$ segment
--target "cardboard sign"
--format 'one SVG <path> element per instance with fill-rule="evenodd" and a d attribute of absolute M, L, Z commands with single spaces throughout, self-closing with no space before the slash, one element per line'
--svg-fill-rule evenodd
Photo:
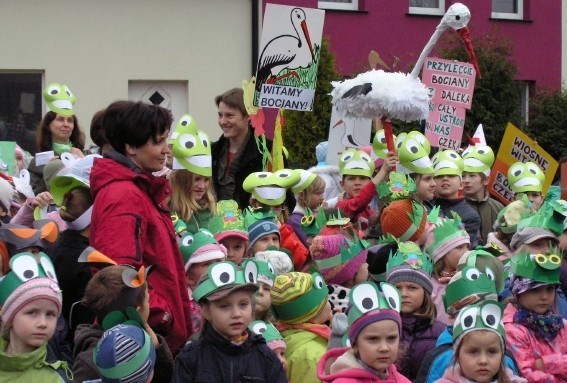
<path fill-rule="evenodd" d="M 506 204 L 513 201 L 513 193 L 508 184 L 507 175 L 509 167 L 516 162 L 520 162 L 524 163 L 528 161 L 534 162 L 542 169 L 545 174 L 545 182 L 543 186 L 543 194 L 545 195 L 552 182 L 559 165 L 557 161 L 552 157 L 532 139 L 512 124 L 508 123 L 494 164 L 491 171 L 491 175 L 489 183 L 489 192 L 497 199 Z"/>
<path fill-rule="evenodd" d="M 324 19 L 324 11 L 315 9 L 278 5 L 267 3 L 265 10 L 262 37 L 256 75 L 256 86 L 254 98 L 254 105 L 264 108 L 275 108 L 305 111 L 312 111 L 320 53 Z"/>
<path fill-rule="evenodd" d="M 340 154 L 348 148 L 358 148 L 370 145 L 370 140 L 372 120 L 370 119 L 358 118 L 342 117 L 335 106 L 333 108 L 330 123 L 326 163 L 330 165 L 338 166 Z"/>
<path fill-rule="evenodd" d="M 476 72 L 472 64 L 434 58 L 427 58 L 423 68 L 422 82 L 427 86 L 431 88 L 432 101 L 438 104 L 444 104 L 467 109 L 471 109 L 475 82 Z"/>
<path fill-rule="evenodd" d="M 430 101 L 430 112 L 425 127 L 425 136 L 433 146 L 448 149 L 458 150 L 460 148 L 464 127 L 466 111 L 464 108 L 444 104 L 440 104 Z"/>

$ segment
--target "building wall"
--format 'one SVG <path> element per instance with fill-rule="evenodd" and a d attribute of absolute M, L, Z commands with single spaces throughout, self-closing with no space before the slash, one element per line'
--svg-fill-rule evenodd
<path fill-rule="evenodd" d="M 198 126 L 216 140 L 220 134 L 216 121 L 215 96 L 230 88 L 241 86 L 241 81 L 251 76 L 252 39 L 251 0 L 121 0 L 117 1 L 107 0 L 20 0 L 2 2 L 0 13 L 0 71 L 39 71 L 44 73 L 44 85 L 54 82 L 67 84 L 77 98 L 75 109 L 82 127 L 87 131 L 93 113 L 115 100 L 128 98 L 128 80 L 171 80 L 188 82 L 188 111 L 197 120 Z"/>
<path fill-rule="evenodd" d="M 335 11 L 326 11 L 324 30 L 324 35 L 329 38 L 331 49 L 336 54 L 336 69 L 342 74 L 348 76 L 368 70 L 368 53 L 372 50 L 376 50 L 388 65 L 392 65 L 395 56 L 400 59 L 396 70 L 405 71 L 414 64 L 423 48 L 439 23 L 441 16 L 408 15 L 409 0 L 358 0 L 363 5 L 361 12 Z M 472 20 L 468 23 L 474 47 L 475 37 L 488 33 L 492 33 L 512 39 L 514 43 L 514 53 L 513 58 L 519 69 L 517 80 L 535 81 L 536 85 L 554 88 L 560 88 L 562 76 L 567 74 L 566 67 L 565 42 L 562 49 L 562 14 L 561 7 L 565 0 L 550 0 L 544 1 L 524 0 L 524 21 L 491 20 L 491 0 L 460 0 L 471 9 Z M 317 8 L 318 0 L 269 0 L 263 2 Z M 456 1 L 446 0 L 446 8 Z"/>

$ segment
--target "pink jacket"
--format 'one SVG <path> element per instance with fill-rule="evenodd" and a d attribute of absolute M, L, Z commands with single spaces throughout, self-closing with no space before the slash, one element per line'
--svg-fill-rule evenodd
<path fill-rule="evenodd" d="M 383 380 L 368 370 L 363 368 L 357 361 L 354 355 L 354 351 L 349 347 L 332 349 L 324 353 L 317 366 L 317 371 L 318 377 L 322 382 L 345 383 L 372 383 L 377 382 L 400 383 L 411 383 L 409 380 L 398 372 L 394 364 L 391 364 L 388 370 L 389 375 L 387 379 Z"/>
<path fill-rule="evenodd" d="M 521 373 L 530 383 L 567 382 L 567 327 L 564 327 L 558 336 L 551 342 L 545 342 L 537 339 L 533 333 L 524 326 L 513 322 L 514 315 L 517 311 L 513 304 L 509 303 L 504 312 L 503 322 L 507 337 L 507 343 L 515 358 Z M 535 370 L 535 361 L 540 358 L 543 362 L 545 371 Z M 563 324 L 567 325 L 565 319 Z"/>
<path fill-rule="evenodd" d="M 471 382 L 463 377 L 461 373 L 459 365 L 457 365 L 448 367 L 442 378 L 437 380 L 435 383 L 466 383 Z M 512 383 L 525 383 L 529 382 L 526 379 L 515 376 L 511 370 L 507 368 L 506 373 L 508 377 Z"/>
<path fill-rule="evenodd" d="M 437 315 L 436 319 L 444 324 L 449 325 L 454 324 L 450 320 L 448 315 L 445 309 L 442 298 L 445 293 L 446 288 L 447 284 L 440 283 L 436 277 L 432 277 L 431 280 L 433 287 L 431 296 L 434 303 L 436 307 Z"/>

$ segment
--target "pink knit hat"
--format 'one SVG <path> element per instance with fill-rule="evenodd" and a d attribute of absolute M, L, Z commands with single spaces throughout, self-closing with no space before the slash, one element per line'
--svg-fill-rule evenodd
<path fill-rule="evenodd" d="M 316 236 L 313 240 L 312 244 L 309 249 L 312 257 L 326 282 L 340 285 L 353 279 L 362 264 L 366 262 L 367 258 L 367 250 L 362 248 L 360 252 L 353 254 L 349 250 L 349 243 L 342 234 Z"/>
<path fill-rule="evenodd" d="M 185 270 L 188 271 L 191 267 L 194 264 L 206 262 L 212 260 L 222 260 L 226 258 L 227 254 L 227 250 L 225 246 L 221 244 L 207 244 L 199 248 L 192 254 L 188 260 L 185 265 Z"/>

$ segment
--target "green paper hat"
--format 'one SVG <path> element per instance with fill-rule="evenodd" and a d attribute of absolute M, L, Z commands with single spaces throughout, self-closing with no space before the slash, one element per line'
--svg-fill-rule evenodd
<path fill-rule="evenodd" d="M 546 218 L 545 221 L 545 228 L 553 232 L 555 235 L 560 236 L 563 232 L 565 227 L 565 223 L 567 218 L 567 201 L 560 199 L 556 200 L 550 201 L 545 201 L 536 214 L 542 211 Z"/>
<path fill-rule="evenodd" d="M 133 307 L 127 307 L 126 310 L 122 311 L 119 310 L 110 312 L 103 318 L 102 325 L 103 329 L 107 330 L 119 324 L 135 326 L 144 329 L 144 322 L 139 312 Z"/>
<path fill-rule="evenodd" d="M 514 201 L 507 206 L 504 207 L 498 214 L 495 226 L 501 230 L 504 234 L 512 234 L 517 231 L 519 222 L 533 215 L 530 202 L 525 194 L 522 194 L 521 198 Z"/>
<path fill-rule="evenodd" d="M 53 282 L 58 283 L 54 267 L 49 257 L 43 252 L 39 252 L 39 263 L 31 252 L 22 252 L 12 256 L 9 263 L 11 271 L 0 280 L 0 308 L 4 305 L 9 296 L 19 287 L 26 282 L 35 278 L 42 277 L 51 279 Z"/>
<path fill-rule="evenodd" d="M 375 168 L 374 162 L 370 156 L 363 151 L 354 149 L 346 149 L 341 155 L 339 159 L 339 171 L 342 176 L 348 175 L 361 176 L 372 178 Z"/>
<path fill-rule="evenodd" d="M 526 250 L 514 255 L 510 261 L 510 273 L 520 277 L 527 278 L 539 283 L 558 284 L 561 273 L 561 265 L 562 261 L 560 253 L 554 248 L 552 248 L 549 254 L 533 254 Z"/>
<path fill-rule="evenodd" d="M 462 158 L 456 151 L 449 149 L 438 152 L 433 158 L 434 176 L 453 175 L 461 176 L 464 168 L 464 162 Z"/>
<path fill-rule="evenodd" d="M 305 209 L 305 213 L 301 220 L 301 229 L 306 236 L 317 236 L 326 224 L 327 220 L 323 207 L 319 205 L 316 216 L 311 209 L 307 208 Z"/>
<path fill-rule="evenodd" d="M 429 156 L 431 148 L 429 141 L 423 134 L 417 131 L 411 131 L 406 135 L 400 134 L 396 143 L 397 155 L 401 169 L 404 173 L 431 174 L 434 172 L 433 166 Z"/>
<path fill-rule="evenodd" d="M 172 146 L 173 160 L 173 169 L 185 169 L 193 173 L 203 176 L 208 177 L 212 176 L 212 167 L 211 146 L 208 136 L 203 132 L 197 130 L 195 120 L 187 114 L 182 116 L 173 131 L 169 142 Z"/>
<path fill-rule="evenodd" d="M 74 115 L 73 107 L 75 103 L 76 99 L 74 95 L 66 85 L 62 85 L 57 83 L 52 83 L 47 86 L 43 92 L 43 96 L 48 108 L 55 113 L 65 116 L 70 116 Z"/>
<path fill-rule="evenodd" d="M 64 153 L 60 155 L 64 166 L 51 180 L 50 191 L 54 201 L 58 206 L 62 205 L 65 194 L 78 186 L 90 187 L 90 175 L 95 159 L 103 157 L 95 153 L 78 159 L 74 157 L 71 153 Z"/>
<path fill-rule="evenodd" d="M 502 340 L 502 342 L 505 346 L 506 340 L 506 334 L 502 323 L 503 309 L 501 303 L 494 301 L 485 301 L 484 303 L 472 305 L 461 310 L 455 322 L 453 332 L 453 339 L 456 340 L 464 334 L 474 330 L 486 330 L 496 332 Z"/>
<path fill-rule="evenodd" d="M 256 222 L 262 220 L 267 220 L 276 221 L 277 217 L 275 213 L 272 209 L 262 207 L 255 209 L 249 206 L 248 206 L 244 212 L 243 217 L 244 226 L 247 231 L 249 227 Z"/>
<path fill-rule="evenodd" d="M 240 237 L 247 238 L 248 236 L 244 222 L 242 213 L 236 201 L 232 200 L 219 200 L 217 204 L 216 214 L 209 221 L 209 230 L 214 234 L 216 239 L 220 241 L 224 238 L 228 232 L 238 233 Z"/>
<path fill-rule="evenodd" d="M 463 307 L 471 303 L 466 298 L 474 296 L 478 296 L 484 300 L 490 299 L 497 300 L 497 293 L 494 281 L 490 279 L 487 275 L 481 272 L 478 268 L 471 266 L 466 266 L 452 277 L 446 288 L 445 293 L 442 298 L 444 306 L 448 313 L 450 307 L 457 311 L 462 309 L 461 304 Z"/>
<path fill-rule="evenodd" d="M 440 211 L 440 207 L 441 206 L 437 205 L 432 208 L 432 210 L 428 213 L 427 217 L 427 221 L 430 223 L 435 225 L 439 220 L 441 218 L 439 217 Z"/>
<path fill-rule="evenodd" d="M 387 263 L 387 271 L 389 272 L 394 268 L 400 266 L 408 266 L 414 269 L 418 269 L 422 270 L 430 276 L 432 275 L 434 265 L 431 259 L 427 254 L 422 252 L 419 246 L 413 242 L 409 241 L 405 242 L 398 242 L 398 250 L 393 254 L 391 253 Z"/>
<path fill-rule="evenodd" d="M 372 311 L 386 309 L 393 309 L 399 313 L 401 308 L 401 297 L 399 292 L 394 285 L 384 282 L 380 283 L 381 292 L 375 283 L 371 282 L 365 282 L 356 285 L 352 288 L 349 294 L 349 301 L 352 306 L 348 312 L 348 323 L 349 327 L 361 317 L 367 313 Z"/>
<path fill-rule="evenodd" d="M 505 286 L 504 281 L 504 270 L 502 262 L 492 254 L 489 252 L 477 247 L 475 250 L 466 252 L 459 260 L 457 266 L 457 270 L 462 270 L 463 268 L 468 266 L 475 267 L 485 274 L 488 278 L 494 282 L 496 290 L 499 294 L 502 292 Z"/>
<path fill-rule="evenodd" d="M 426 250 L 436 261 L 437 259 L 437 252 L 441 250 L 448 242 L 460 237 L 466 236 L 468 238 L 469 236 L 460 217 L 456 212 L 452 211 L 453 219 L 445 218 L 439 218 L 433 229 L 433 240 Z M 442 256 L 447 253 L 445 252 L 439 256 Z M 450 249 L 446 251 L 452 250 Z"/>
<path fill-rule="evenodd" d="M 239 269 L 237 265 L 229 261 L 222 261 L 209 266 L 205 277 L 197 285 L 192 295 L 194 299 L 198 302 L 216 292 L 223 290 L 250 286 L 250 288 L 258 289 L 255 284 L 257 281 L 257 274 L 254 274 L 254 267 L 252 263 L 248 263 L 248 269 L 243 270 Z"/>
<path fill-rule="evenodd" d="M 209 230 L 201 228 L 197 233 L 187 233 L 183 235 L 181 239 L 179 244 L 181 253 L 183 258 L 184 264 L 187 264 L 194 252 L 198 249 L 206 245 L 218 243 L 214 237 L 214 236 Z"/>
<path fill-rule="evenodd" d="M 490 170 L 495 160 L 495 156 L 493 150 L 489 146 L 485 145 L 471 145 L 463 152 L 462 157 L 464 162 L 464 166 L 463 171 L 473 173 L 482 173 L 489 177 L 490 174 Z"/>
<path fill-rule="evenodd" d="M 373 140 L 372 146 L 374 154 L 379 158 L 384 159 L 387 157 L 388 151 L 385 135 L 384 129 L 379 129 L 376 133 Z M 394 145 L 396 145 L 397 141 L 397 137 L 393 135 Z"/>
<path fill-rule="evenodd" d="M 300 180 L 294 185 L 291 188 L 293 194 L 296 195 L 310 186 L 317 176 L 317 174 L 311 172 L 306 170 L 301 169 L 297 169 L 292 171 L 300 175 Z"/>
<path fill-rule="evenodd" d="M 343 226 L 347 225 L 350 221 L 350 217 L 342 217 L 342 215 L 340 209 L 339 209 L 336 216 L 332 214 L 327 221 L 325 225 L 326 226 Z"/>
<path fill-rule="evenodd" d="M 510 187 L 514 193 L 535 192 L 542 192 L 545 179 L 545 175 L 537 164 L 528 161 L 527 163 L 517 162 L 511 165 L 508 171 L 507 178 Z"/>
<path fill-rule="evenodd" d="M 318 259 L 314 260 L 318 270 L 322 270 L 331 269 L 341 265 L 344 265 L 352 259 L 371 246 L 367 241 L 361 239 L 356 233 L 352 233 L 353 241 L 350 240 L 347 235 L 344 235 L 344 241 L 346 241 L 346 247 L 342 241 L 339 245 L 340 253 L 328 258 Z"/>
<path fill-rule="evenodd" d="M 248 273 L 247 280 L 251 280 L 255 277 L 257 282 L 261 282 L 265 283 L 270 286 L 270 287 L 274 285 L 275 273 L 273 266 L 270 262 L 257 259 L 253 258 L 245 258 L 242 264 L 242 267 L 245 272 Z"/>
<path fill-rule="evenodd" d="M 410 176 L 397 171 L 390 172 L 388 181 L 381 182 L 377 187 L 377 191 L 380 199 L 387 198 L 392 201 L 397 199 L 406 198 L 410 197 L 411 194 L 416 192 L 416 186 L 415 182 Z"/>
<path fill-rule="evenodd" d="M 280 340 L 284 341 L 280 333 L 275 327 L 272 323 L 266 322 L 259 320 L 254 321 L 248 326 L 249 330 L 255 334 L 260 335 L 265 339 L 266 343 L 270 343 L 271 341 Z"/>
<path fill-rule="evenodd" d="M 181 219 L 179 217 L 177 213 L 173 212 L 172 211 L 171 216 L 172 222 L 174 227 L 175 233 L 179 235 L 180 234 L 186 231 L 187 231 L 187 226 L 185 222 Z"/>
<path fill-rule="evenodd" d="M 243 187 L 246 192 L 251 193 L 255 199 L 264 204 L 271 206 L 281 205 L 284 201 L 286 196 L 286 190 L 299 182 L 301 177 L 300 174 L 289 169 L 283 169 L 274 173 L 270 172 L 254 172 L 247 176 L 243 183 Z"/>

